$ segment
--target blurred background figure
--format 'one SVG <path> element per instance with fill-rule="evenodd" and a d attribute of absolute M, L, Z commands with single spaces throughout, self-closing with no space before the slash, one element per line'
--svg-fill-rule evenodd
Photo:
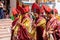
<path fill-rule="evenodd" d="M 0 1 L 0 19 L 4 18 L 3 7 L 3 2 L 2 4 L 1 0 Z"/>

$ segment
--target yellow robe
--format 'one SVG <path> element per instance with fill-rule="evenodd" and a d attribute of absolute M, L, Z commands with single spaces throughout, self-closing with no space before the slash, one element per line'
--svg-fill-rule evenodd
<path fill-rule="evenodd" d="M 60 16 L 56 15 L 56 17 L 59 21 L 60 20 Z"/>
<path fill-rule="evenodd" d="M 16 24 L 14 28 L 13 27 L 14 31 L 14 36 L 17 36 L 17 32 L 19 28 L 19 25 Z M 18 16 L 19 17 L 19 21 L 20 23 L 22 19 L 22 15 Z"/>
<path fill-rule="evenodd" d="M 32 40 L 36 40 L 36 30 L 34 28 L 32 31 L 32 22 L 30 18 L 29 17 L 25 19 L 23 23 L 26 27 L 28 32 L 29 32 L 29 34 L 32 39 Z"/>
<path fill-rule="evenodd" d="M 45 29 L 46 27 L 46 20 L 44 18 L 36 25 L 41 26 Z"/>
<path fill-rule="evenodd" d="M 45 35 L 44 33 L 44 30 L 46 30 L 46 20 L 44 18 L 40 18 L 41 20 L 39 20 L 39 19 L 37 20 L 39 22 L 37 23 L 37 29 L 36 29 L 37 30 L 37 40 L 39 39 L 39 40 L 41 39 L 42 40 L 43 39 L 43 34 Z M 43 34 L 42 34 L 43 33 Z M 39 35 L 38 35 L 39 34 Z"/>
<path fill-rule="evenodd" d="M 31 22 L 30 18 L 26 18 L 26 20 L 25 18 L 23 23 L 26 27 L 28 32 L 31 33 Z"/>

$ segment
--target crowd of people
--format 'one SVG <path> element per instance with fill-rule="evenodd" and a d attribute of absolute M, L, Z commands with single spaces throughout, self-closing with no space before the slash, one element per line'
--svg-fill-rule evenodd
<path fill-rule="evenodd" d="M 0 0 L 0 19 L 9 18 L 10 16 L 9 17 L 9 12 L 10 8 L 9 10 L 8 7 L 7 8 L 4 2 L 5 1 Z M 9 5 L 8 4 L 8 6 L 9 6 Z"/>
<path fill-rule="evenodd" d="M 31 11 L 34 13 L 29 13 L 30 9 L 29 6 L 25 6 L 24 4 L 20 5 L 18 5 L 16 9 L 15 7 L 12 12 L 14 17 L 14 20 L 12 24 L 11 31 L 11 40 L 60 40 L 60 17 L 59 19 L 60 16 L 58 14 L 58 10 L 54 8 L 55 9 L 52 9 L 48 6 L 44 4 L 41 5 L 43 6 L 39 6 L 39 4 L 37 3 L 33 3 L 33 6 L 32 4 Z"/>

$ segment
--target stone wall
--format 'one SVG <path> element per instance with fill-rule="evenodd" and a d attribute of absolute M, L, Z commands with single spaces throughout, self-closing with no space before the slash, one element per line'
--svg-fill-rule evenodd
<path fill-rule="evenodd" d="M 10 15 L 12 13 L 12 9 L 15 8 L 16 8 L 16 0 L 10 0 Z"/>

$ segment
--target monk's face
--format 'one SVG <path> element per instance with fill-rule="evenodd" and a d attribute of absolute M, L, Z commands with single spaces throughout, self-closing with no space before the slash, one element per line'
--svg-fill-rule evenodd
<path fill-rule="evenodd" d="M 27 14 L 26 12 L 25 17 L 28 17 L 28 13 Z"/>
<path fill-rule="evenodd" d="M 51 18 L 55 15 L 52 14 L 48 14 L 48 17 Z"/>
<path fill-rule="evenodd" d="M 37 19 L 38 17 L 38 13 L 34 13 L 34 15 Z"/>
<path fill-rule="evenodd" d="M 18 17 L 18 14 L 12 16 L 14 16 L 14 19 Z"/>

